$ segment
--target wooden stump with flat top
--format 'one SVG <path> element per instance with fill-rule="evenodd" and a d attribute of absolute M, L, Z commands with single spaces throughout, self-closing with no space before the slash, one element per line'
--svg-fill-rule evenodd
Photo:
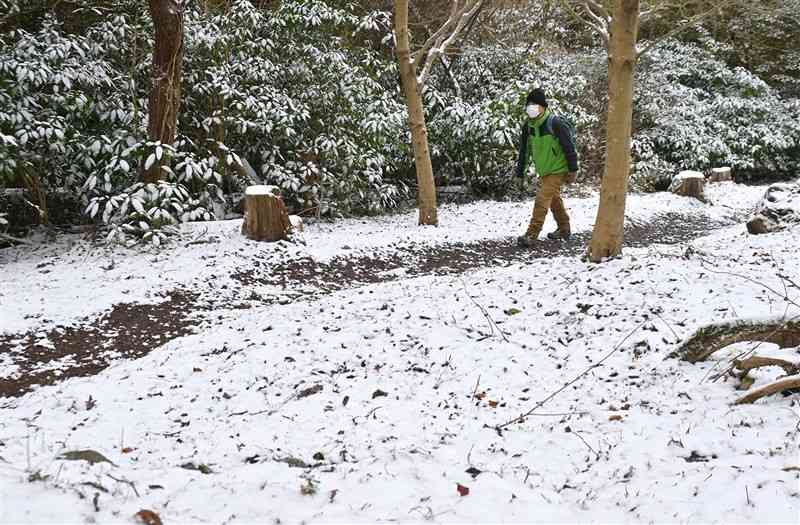
<path fill-rule="evenodd" d="M 708 202 L 705 196 L 704 189 L 705 178 L 703 174 L 699 172 L 686 170 L 679 173 L 673 180 L 668 190 L 677 195 L 693 197 L 705 203 Z"/>
<path fill-rule="evenodd" d="M 732 173 L 732 169 L 729 167 L 719 167 L 711 169 L 711 173 L 708 178 L 708 182 L 714 183 L 715 182 L 727 182 L 733 180 Z"/>
<path fill-rule="evenodd" d="M 245 212 L 242 227 L 242 234 L 250 239 L 258 241 L 275 241 L 287 239 L 292 230 L 292 226 L 284 203 L 276 186 L 257 185 L 248 187 L 245 193 Z"/>

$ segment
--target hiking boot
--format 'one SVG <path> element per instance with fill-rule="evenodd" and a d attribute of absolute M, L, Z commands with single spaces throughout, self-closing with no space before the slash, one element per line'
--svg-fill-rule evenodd
<path fill-rule="evenodd" d="M 553 240 L 561 239 L 563 240 L 567 240 L 570 238 L 571 234 L 569 231 L 565 232 L 563 232 L 559 230 L 555 230 L 547 234 L 547 238 Z"/>
<path fill-rule="evenodd" d="M 522 247 L 527 247 L 529 248 L 533 246 L 537 243 L 537 239 L 534 238 L 527 235 L 523 235 L 518 237 L 517 238 L 517 244 Z"/>

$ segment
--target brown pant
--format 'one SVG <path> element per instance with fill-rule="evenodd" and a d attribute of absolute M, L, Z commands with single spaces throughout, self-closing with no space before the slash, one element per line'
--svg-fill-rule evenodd
<path fill-rule="evenodd" d="M 534 202 L 534 207 L 531 220 L 526 233 L 527 236 L 533 239 L 538 238 L 546 218 L 548 209 L 552 211 L 558 227 L 559 231 L 563 233 L 570 233 L 570 220 L 560 194 L 562 185 L 566 174 L 552 174 L 541 177 L 540 182 L 540 186 Z"/>

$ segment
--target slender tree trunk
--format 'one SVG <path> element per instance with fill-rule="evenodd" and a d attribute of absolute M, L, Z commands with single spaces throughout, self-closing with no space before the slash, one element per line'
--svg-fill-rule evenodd
<path fill-rule="evenodd" d="M 603 258 L 620 254 L 622 249 L 625 205 L 631 162 L 632 107 L 633 97 L 633 80 L 636 61 L 636 45 L 639 21 L 639 0 L 616 0 L 610 31 L 608 75 L 609 104 L 607 118 L 607 152 L 604 177 L 602 181 L 599 206 L 588 255 L 590 260 L 598 263 Z"/>
<path fill-rule="evenodd" d="M 149 6 L 155 29 L 155 41 L 153 55 L 152 86 L 149 102 L 148 137 L 150 141 L 159 141 L 164 144 L 172 144 L 175 140 L 178 112 L 181 101 L 181 67 L 183 51 L 183 6 L 181 0 L 149 0 Z M 161 166 L 167 163 L 166 153 L 160 160 L 154 163 L 149 169 L 144 171 L 143 178 L 145 182 L 154 182 L 164 178 Z"/>
<path fill-rule="evenodd" d="M 411 132 L 418 186 L 419 224 L 424 225 L 438 225 L 435 183 L 428 144 L 427 132 L 421 94 L 421 87 L 418 82 L 415 69 L 411 60 L 408 30 L 408 0 L 397 0 L 395 6 L 395 25 L 397 44 L 397 50 L 401 80 L 406 102 Z"/>

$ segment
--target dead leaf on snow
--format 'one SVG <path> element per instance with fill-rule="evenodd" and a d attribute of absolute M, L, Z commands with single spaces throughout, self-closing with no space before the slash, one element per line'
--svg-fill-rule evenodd
<path fill-rule="evenodd" d="M 300 399 L 322 392 L 323 388 L 322 384 L 318 384 L 311 387 L 305 389 L 301 391 L 297 394 L 297 399 Z"/>
<path fill-rule="evenodd" d="M 148 525 L 163 525 L 162 521 L 158 514 L 153 511 L 145 509 L 142 509 L 133 516 L 141 523 Z"/>
<path fill-rule="evenodd" d="M 469 487 L 464 486 L 459 483 L 457 483 L 457 490 L 460 496 L 464 497 L 465 496 L 469 495 L 470 491 Z"/>

